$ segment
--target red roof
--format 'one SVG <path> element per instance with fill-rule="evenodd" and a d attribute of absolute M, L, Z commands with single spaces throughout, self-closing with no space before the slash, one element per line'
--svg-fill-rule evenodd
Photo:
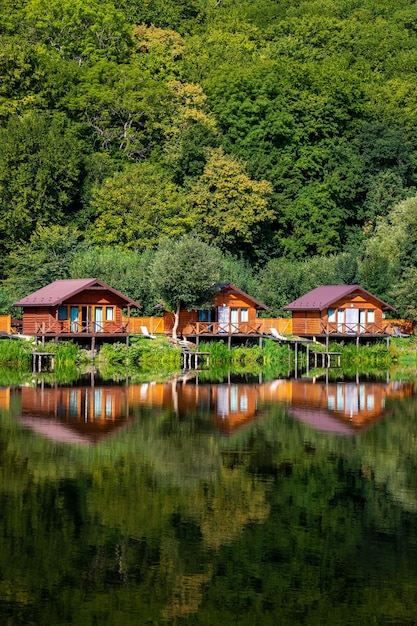
<path fill-rule="evenodd" d="M 284 310 L 317 310 L 321 311 L 329 307 L 337 301 L 347 296 L 359 293 L 379 303 L 382 309 L 394 311 L 393 307 L 364 289 L 359 285 L 327 285 L 317 287 L 284 307 Z"/>
<path fill-rule="evenodd" d="M 86 278 L 84 279 L 79 279 L 57 280 L 25 297 L 13 304 L 13 306 L 20 307 L 57 306 L 70 298 L 87 289 L 98 288 L 116 295 L 127 304 L 140 308 L 140 305 L 120 292 L 112 288 L 103 282 L 95 278 Z"/>

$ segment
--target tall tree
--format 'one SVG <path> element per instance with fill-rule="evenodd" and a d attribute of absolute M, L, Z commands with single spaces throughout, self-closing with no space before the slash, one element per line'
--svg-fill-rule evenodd
<path fill-rule="evenodd" d="M 86 235 L 95 243 L 102 245 L 117 245 L 123 248 L 139 251 L 155 248 L 162 237 L 176 237 L 190 230 L 191 218 L 188 211 L 185 196 L 181 189 L 171 181 L 162 168 L 153 165 L 148 162 L 129 165 L 122 171 L 105 180 L 103 184 L 95 189 L 91 203 L 92 213 L 92 224 Z"/>
<path fill-rule="evenodd" d="M 176 341 L 180 310 L 184 308 L 190 310 L 206 303 L 211 294 L 210 290 L 219 277 L 219 273 L 221 265 L 221 254 L 218 249 L 191 235 L 185 235 L 177 240 L 166 240 L 161 243 L 156 253 L 151 270 L 151 278 L 155 291 L 162 299 L 165 306 L 174 313 L 174 324 L 172 332 L 172 338 Z"/>
<path fill-rule="evenodd" d="M 79 65 L 96 62 L 100 58 L 112 59 L 120 61 L 126 58 L 132 44 L 131 37 L 131 27 L 121 11 L 117 11 L 111 2 L 102 2 L 95 0 L 28 0 L 25 6 L 21 28 L 27 35 L 30 41 L 42 44 L 58 53 L 61 58 L 67 61 L 76 61 Z"/>
<path fill-rule="evenodd" d="M 269 204 L 272 192 L 272 185 L 266 180 L 258 181 L 252 180 L 246 173 L 243 166 L 236 160 L 226 155 L 222 149 L 211 149 L 202 175 L 191 190 L 188 199 L 192 209 L 195 229 L 203 239 L 225 251 L 235 252 L 240 251 L 248 258 L 256 259 L 264 242 L 265 231 L 272 221 L 274 216 Z"/>
<path fill-rule="evenodd" d="M 149 274 L 154 254 L 153 250 L 138 254 L 131 250 L 126 250 L 119 246 L 101 246 L 99 247 L 83 247 L 75 254 L 71 260 L 69 271 L 72 278 L 94 277 L 102 280 L 114 288 L 127 295 L 141 304 L 140 314 L 145 315 L 151 315 L 156 301 L 151 289 Z"/>
<path fill-rule="evenodd" d="M 33 111 L 21 117 L 12 117 L 5 128 L 0 128 L 0 144 L 2 148 L 0 155 L 0 224 L 1 244 L 3 251 L 12 249 L 19 240 L 28 240 L 38 225 L 58 224 L 72 216 L 78 208 L 78 193 L 81 177 L 84 143 L 79 139 L 77 127 L 69 121 L 64 114 Z"/>

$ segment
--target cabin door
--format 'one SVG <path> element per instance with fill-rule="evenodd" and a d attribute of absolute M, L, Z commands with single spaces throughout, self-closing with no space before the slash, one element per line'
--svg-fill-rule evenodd
<path fill-rule="evenodd" d="M 88 332 L 89 330 L 89 324 L 90 320 L 89 307 L 87 306 L 82 306 L 81 315 L 82 331 L 84 332 Z"/>
<path fill-rule="evenodd" d="M 103 309 L 100 305 L 100 307 L 95 307 L 94 312 L 94 322 L 95 322 L 94 326 L 95 332 L 102 332 L 103 330 Z"/>
<path fill-rule="evenodd" d="M 78 318 L 79 310 L 78 306 L 71 306 L 70 309 L 70 328 L 71 332 L 78 332 Z"/>
<path fill-rule="evenodd" d="M 231 332 L 238 332 L 239 330 L 239 309 L 235 308 L 231 308 L 231 315 L 230 319 L 231 323 Z"/>
<path fill-rule="evenodd" d="M 345 320 L 346 326 L 346 333 L 351 333 L 355 334 L 358 332 L 359 324 L 359 309 L 353 308 L 345 308 L 346 316 Z"/>
<path fill-rule="evenodd" d="M 230 307 L 226 306 L 218 306 L 218 328 L 219 326 L 218 333 L 228 333 L 229 329 L 230 319 Z"/>

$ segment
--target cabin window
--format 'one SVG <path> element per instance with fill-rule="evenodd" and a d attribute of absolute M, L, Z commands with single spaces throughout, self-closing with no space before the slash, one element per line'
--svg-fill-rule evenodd
<path fill-rule="evenodd" d="M 114 307 L 106 307 L 106 321 L 113 321 L 114 319 Z"/>
<path fill-rule="evenodd" d="M 336 320 L 336 313 L 335 309 L 328 309 L 328 321 L 329 323 L 337 321 Z"/>
<path fill-rule="evenodd" d="M 68 318 L 67 306 L 59 306 L 58 309 L 58 320 L 67 320 Z"/>
<path fill-rule="evenodd" d="M 374 323 L 375 321 L 375 310 L 368 310 L 367 313 L 367 317 L 368 323 Z"/>
<path fill-rule="evenodd" d="M 249 318 L 249 312 L 247 308 L 244 308 L 240 309 L 240 321 L 243 322 L 248 322 Z"/>
<path fill-rule="evenodd" d="M 201 309 L 203 310 L 198 310 L 198 321 L 201 322 L 210 322 L 214 321 L 214 310 L 212 309 Z"/>

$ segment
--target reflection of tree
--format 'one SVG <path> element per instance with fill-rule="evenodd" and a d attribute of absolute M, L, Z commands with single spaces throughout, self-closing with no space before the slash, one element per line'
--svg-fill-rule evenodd
<path fill-rule="evenodd" d="M 212 482 L 198 485 L 188 500 L 186 507 L 198 523 L 204 542 L 211 548 L 218 550 L 222 545 L 231 543 L 240 536 L 244 527 L 249 523 L 254 522 L 261 523 L 267 520 L 269 509 L 266 499 L 266 484 L 247 474 L 241 467 L 229 468 L 222 466 Z"/>
<path fill-rule="evenodd" d="M 2 415 L 0 438 L 2 480 L 0 487 L 0 595 L 11 609 L 18 607 L 23 622 L 58 623 L 60 607 L 64 604 L 74 623 L 107 623 L 106 612 L 112 601 L 126 611 L 125 625 L 136 626 L 138 614 L 154 622 L 181 620 L 190 623 L 267 623 L 265 610 L 281 624 L 291 624 L 295 614 L 308 623 L 326 623 L 326 617 L 343 609 L 331 604 L 339 596 L 350 603 L 353 623 L 366 623 L 366 618 L 384 613 L 410 624 L 410 607 L 415 606 L 415 505 L 417 452 L 415 436 L 416 400 L 396 401 L 390 416 L 356 438 L 324 435 L 286 416 L 283 406 L 273 406 L 258 420 L 230 438 L 218 437 L 193 413 L 184 418 L 169 411 L 144 410 L 137 420 L 94 449 L 60 446 L 19 428 L 9 417 Z M 394 610 L 385 598 L 393 595 L 399 599 Z"/>
<path fill-rule="evenodd" d="M 164 617 L 170 619 L 187 615 L 198 612 L 203 596 L 202 586 L 210 581 L 212 574 L 212 567 L 210 563 L 205 567 L 203 572 L 193 572 L 187 571 L 184 561 L 180 556 L 178 543 L 172 536 L 163 538 L 161 545 L 161 557 L 159 567 L 159 573 L 158 582 L 161 587 L 169 590 L 169 597 L 163 612 Z"/>

